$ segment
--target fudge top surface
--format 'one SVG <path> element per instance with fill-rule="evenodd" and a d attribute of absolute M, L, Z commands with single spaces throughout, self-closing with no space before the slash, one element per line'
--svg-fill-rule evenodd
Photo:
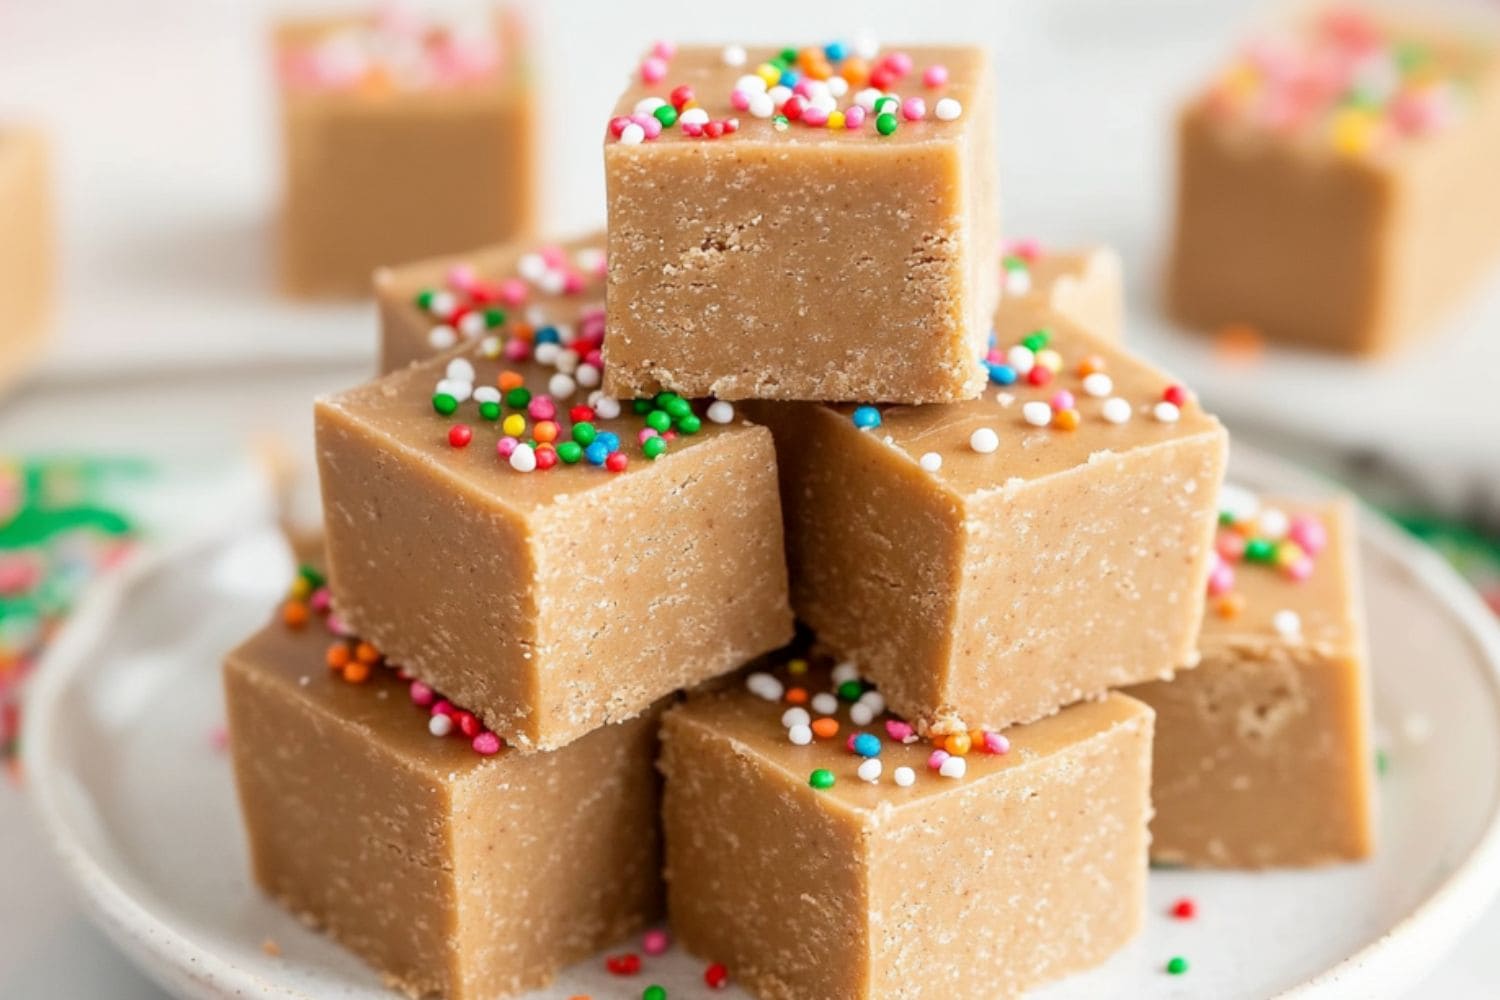
<path fill-rule="evenodd" d="M 1031 240 L 1027 240 L 1008 245 L 1001 259 L 1003 293 L 1010 295 L 1023 296 L 1033 292 L 1050 290 L 1060 279 L 1067 278 L 1081 280 L 1106 267 L 1119 268 L 1118 260 L 1113 249 L 1101 246 L 1062 249 L 1042 246 Z"/>
<path fill-rule="evenodd" d="M 532 330 L 558 324 L 576 325 L 589 314 L 602 311 L 605 293 L 605 235 L 602 231 L 559 242 L 524 241 L 489 246 L 376 271 L 374 282 L 377 297 L 390 307 L 401 309 L 414 326 L 426 326 L 429 345 L 434 351 L 449 349 L 461 341 L 492 332 L 502 335 L 520 323 Z"/>
<path fill-rule="evenodd" d="M 966 402 L 915 407 L 841 404 L 816 407 L 812 419 L 838 423 L 883 445 L 942 487 L 964 498 L 1009 489 L 1035 480 L 1077 469 L 1110 454 L 1162 445 L 1196 436 L 1224 434 L 1221 425 L 1173 378 L 1114 345 L 1088 334 L 1078 325 L 1040 303 L 1034 307 L 1004 307 L 997 311 L 994 346 L 987 361 L 992 379 L 981 397 Z"/>
<path fill-rule="evenodd" d="M 1495 39 L 1418 21 L 1402 22 L 1350 7 L 1335 7 L 1291 26 L 1282 33 L 1249 40 L 1194 101 L 1192 109 L 1211 118 L 1355 157 L 1388 153 L 1422 137 L 1441 131 L 1463 116 L 1482 77 L 1495 74 Z"/>
<path fill-rule="evenodd" d="M 973 783 L 1012 774 L 1024 782 L 1023 770 L 1046 762 L 1083 741 L 1152 716 L 1151 710 L 1136 700 L 1114 692 L 1099 700 L 1078 703 L 1040 721 L 996 731 L 967 733 L 961 774 L 945 773 L 932 766 L 951 754 L 933 741 L 915 736 L 901 720 L 884 712 L 875 690 L 858 679 L 859 701 L 838 694 L 852 668 L 778 655 L 722 689 L 694 694 L 669 712 L 678 724 L 691 724 L 731 743 L 739 752 L 783 773 L 788 783 L 805 787 L 845 810 L 869 814 L 907 806 L 924 809 L 938 796 Z M 860 777 L 859 768 L 868 759 L 880 760 L 880 773 L 873 781 Z M 816 730 L 837 722 L 836 731 L 810 735 L 798 735 L 791 727 L 800 724 Z M 851 717 L 861 705 L 876 713 L 858 726 Z M 897 768 L 911 768 L 913 781 L 904 787 L 897 782 Z M 813 773 L 822 770 L 832 777 L 832 784 L 822 788 Z M 861 754 L 879 748 L 873 759 Z"/>
<path fill-rule="evenodd" d="M 616 104 L 611 122 L 630 116 L 651 99 L 670 102 L 677 87 L 690 87 L 695 105 L 713 123 L 735 118 L 737 130 L 713 138 L 693 135 L 692 115 L 661 130 L 638 144 L 642 149 L 703 141 L 778 145 L 788 151 L 835 146 L 852 151 L 864 145 L 871 150 L 948 141 L 966 132 L 965 123 L 973 113 L 989 115 L 993 110 L 979 99 L 989 92 L 989 61 L 979 46 L 893 46 L 878 49 L 868 60 L 854 53 L 854 46 L 844 47 L 845 59 L 829 59 L 828 51 L 839 52 L 837 44 L 783 50 L 766 46 L 694 45 L 661 48 L 669 57 L 648 50 L 632 72 L 630 83 Z M 824 122 L 814 125 L 825 107 L 842 116 L 861 99 L 869 105 L 877 93 L 896 94 L 898 102 L 919 97 L 925 105 L 923 117 L 909 119 L 898 106 L 894 131 L 882 135 L 872 111 L 855 112 L 864 121 L 856 128 L 831 128 Z M 795 110 L 796 120 L 779 121 L 787 110 L 786 97 L 774 88 L 801 86 L 818 103 L 811 118 Z M 619 138 L 613 126 L 606 132 L 606 147 L 633 145 Z M 746 108 L 735 107 L 735 91 L 755 97 L 755 102 Z M 939 100 L 957 101 L 938 109 Z M 958 117 L 944 120 L 956 108 Z"/>
<path fill-rule="evenodd" d="M 1243 647 L 1247 644 L 1309 645 L 1344 652 L 1359 648 L 1362 616 L 1354 573 L 1353 512 L 1344 501 L 1311 502 L 1287 497 L 1257 495 L 1227 484 L 1220 498 L 1220 522 L 1201 641 L 1205 652 L 1219 646 Z"/>

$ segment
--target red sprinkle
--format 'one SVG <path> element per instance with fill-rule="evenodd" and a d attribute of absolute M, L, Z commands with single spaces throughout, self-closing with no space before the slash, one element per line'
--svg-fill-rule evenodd
<path fill-rule="evenodd" d="M 453 713 L 453 720 L 464 737 L 472 739 L 480 734 L 481 728 L 479 721 L 475 715 L 465 710 L 458 710 Z"/>
<path fill-rule="evenodd" d="M 707 986 L 713 989 L 721 989 L 728 984 L 728 970 L 722 963 L 712 963 L 704 970 L 704 980 Z"/>
<path fill-rule="evenodd" d="M 1038 386 L 1043 386 L 1048 384 L 1052 378 L 1052 371 L 1043 365 L 1037 364 L 1032 367 L 1027 375 L 1027 380 L 1031 385 Z"/>
<path fill-rule="evenodd" d="M 1196 904 L 1192 899 L 1184 897 L 1176 901 L 1171 910 L 1172 917 L 1182 920 L 1186 920 L 1191 919 L 1196 916 Z"/>
<path fill-rule="evenodd" d="M 462 424 L 455 424 L 448 431 L 448 441 L 453 448 L 464 448 L 471 442 L 473 435 L 472 429 L 468 425 Z"/>
<path fill-rule="evenodd" d="M 595 412 L 591 407 L 584 405 L 575 405 L 570 409 L 569 414 L 570 420 L 575 423 L 582 422 L 592 422 L 595 418 Z"/>
<path fill-rule="evenodd" d="M 628 466 L 628 457 L 622 452 L 617 451 L 609 454 L 606 459 L 605 466 L 608 471 L 615 472 L 621 472 Z"/>
<path fill-rule="evenodd" d="M 606 968 L 612 975 L 627 976 L 638 974 L 641 968 L 641 960 L 639 956 L 633 953 L 626 953 L 606 957 Z"/>
<path fill-rule="evenodd" d="M 1188 394 L 1186 389 L 1182 386 L 1178 384 L 1171 384 L 1163 391 L 1163 400 L 1179 407 L 1183 406 L 1188 401 Z"/>
<path fill-rule="evenodd" d="M 694 92 L 691 86 L 683 84 L 673 89 L 670 94 L 670 102 L 673 107 L 680 112 L 685 106 L 694 100 Z"/>

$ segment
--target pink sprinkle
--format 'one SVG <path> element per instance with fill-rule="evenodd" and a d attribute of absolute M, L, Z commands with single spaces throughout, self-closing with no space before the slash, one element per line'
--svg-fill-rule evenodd
<path fill-rule="evenodd" d="M 531 349 L 530 343 L 519 338 L 513 338 L 506 341 L 503 350 L 503 354 L 506 359 L 512 361 L 526 361 L 530 355 Z"/>
<path fill-rule="evenodd" d="M 1065 410 L 1074 408 L 1076 401 L 1074 396 L 1070 391 L 1064 390 L 1059 390 L 1052 398 L 1050 404 L 1054 410 Z"/>
<path fill-rule="evenodd" d="M 1042 255 L 1042 248 L 1038 240 L 1032 239 L 1021 239 L 1010 244 L 1008 252 L 1029 262 L 1036 262 Z"/>
<path fill-rule="evenodd" d="M 330 613 L 325 620 L 325 625 L 327 629 L 331 634 L 342 637 L 346 637 L 352 634 L 350 629 L 345 621 L 336 613 Z"/>
<path fill-rule="evenodd" d="M 1211 596 L 1222 596 L 1228 593 L 1233 589 L 1235 581 L 1235 571 L 1231 564 L 1220 559 L 1212 568 L 1209 573 L 1207 586 L 1208 592 Z"/>
<path fill-rule="evenodd" d="M 946 750 L 936 749 L 930 753 L 928 760 L 928 767 L 933 770 L 939 770 L 943 765 L 951 756 Z"/>
<path fill-rule="evenodd" d="M 898 75 L 904 75 L 910 72 L 914 66 L 909 54 L 903 51 L 898 51 L 890 54 L 884 60 L 885 65 Z"/>
<path fill-rule="evenodd" d="M 629 116 L 630 121 L 640 126 L 644 132 L 647 139 L 653 139 L 660 135 L 662 128 L 661 122 L 653 115 L 648 115 L 644 113 L 635 113 Z"/>
<path fill-rule="evenodd" d="M 677 49 L 675 43 L 663 40 L 658 40 L 653 44 L 652 51 L 653 55 L 663 60 L 669 60 L 675 56 Z"/>
<path fill-rule="evenodd" d="M 1216 550 L 1221 558 L 1230 563 L 1242 561 L 1245 548 L 1245 539 L 1238 532 L 1228 531 L 1220 532 L 1216 539 Z"/>
<path fill-rule="evenodd" d="M 1318 555 L 1327 546 L 1327 531 L 1320 519 L 1308 514 L 1297 514 L 1292 517 L 1288 530 L 1288 537 L 1309 555 Z"/>
<path fill-rule="evenodd" d="M 683 134 L 696 138 L 703 134 L 703 126 L 694 122 L 680 122 L 680 128 Z"/>
<path fill-rule="evenodd" d="M 430 708 L 430 714 L 434 716 L 439 715 L 449 716 L 451 717 L 454 711 L 454 706 L 446 699 L 439 699 L 432 704 Z"/>
<path fill-rule="evenodd" d="M 213 749 L 222 751 L 228 747 L 228 733 L 227 728 L 223 725 L 218 725 L 211 728 L 209 732 L 209 742 Z"/>
<path fill-rule="evenodd" d="M 597 348 L 588 352 L 584 359 L 585 363 L 598 367 L 602 367 L 603 363 L 602 352 Z"/>
<path fill-rule="evenodd" d="M 471 745 L 474 751 L 486 757 L 498 753 L 501 748 L 499 737 L 491 731 L 485 730 L 476 735 L 473 739 Z"/>
<path fill-rule="evenodd" d="M 320 613 L 325 612 L 331 607 L 331 594 L 328 587 L 320 587 L 314 591 L 309 600 L 309 604 L 312 610 Z"/>
<path fill-rule="evenodd" d="M 652 437 L 658 436 L 658 432 L 654 428 L 648 427 L 643 427 L 638 433 L 638 443 L 644 444 L 646 440 Z"/>
<path fill-rule="evenodd" d="M 664 954 L 670 946 L 670 938 L 666 931 L 659 929 L 654 929 L 644 932 L 642 939 L 642 950 L 648 955 L 657 956 Z"/>
<path fill-rule="evenodd" d="M 905 120 L 914 121 L 920 120 L 926 116 L 926 103 L 921 97 L 907 97 L 902 103 L 901 110 Z"/>
<path fill-rule="evenodd" d="M 428 685 L 420 681 L 412 681 L 409 690 L 410 697 L 413 703 L 421 707 L 428 707 L 433 704 L 435 697 L 433 689 Z"/>
<path fill-rule="evenodd" d="M 984 747 L 987 752 L 992 754 L 1001 755 L 1008 753 L 1010 749 L 1010 742 L 1007 737 L 998 732 L 986 731 L 984 735 Z"/>
<path fill-rule="evenodd" d="M 513 307 L 523 304 L 526 300 L 528 292 L 526 283 L 521 278 L 507 278 L 500 282 L 498 288 L 498 298 L 502 304 Z"/>
<path fill-rule="evenodd" d="M 856 104 L 849 107 L 845 110 L 845 128 L 849 130 L 857 130 L 862 127 L 866 117 L 866 111 L 864 107 Z"/>
<path fill-rule="evenodd" d="M 909 723 L 896 719 L 888 719 L 885 723 L 885 727 L 888 734 L 893 740 L 904 743 L 914 735 L 913 727 Z"/>
<path fill-rule="evenodd" d="M 846 748 L 850 753 L 855 752 L 855 740 L 859 733 L 857 732 L 851 732 L 846 739 Z"/>
<path fill-rule="evenodd" d="M 659 83 L 666 76 L 668 69 L 664 58 L 657 56 L 651 56 L 642 61 L 640 68 L 640 75 L 643 82 L 649 84 Z"/>
<path fill-rule="evenodd" d="M 520 443 L 517 438 L 510 436 L 504 436 L 497 443 L 496 449 L 499 457 L 508 460 Z"/>
<path fill-rule="evenodd" d="M 477 282 L 477 276 L 473 267 L 467 264 L 459 264 L 451 268 L 447 275 L 447 283 L 450 288 L 459 291 L 467 291 L 473 288 Z"/>
<path fill-rule="evenodd" d="M 736 110 L 741 111 L 748 111 L 750 102 L 749 95 L 741 89 L 737 88 L 731 92 L 730 99 L 731 106 Z"/>
<path fill-rule="evenodd" d="M 565 275 L 563 287 L 563 293 L 567 295 L 576 295 L 583 291 L 585 284 L 585 280 L 583 276 L 577 272 L 569 270 Z"/>
<path fill-rule="evenodd" d="M 550 396 L 542 395 L 533 398 L 528 404 L 527 410 L 530 417 L 534 420 L 553 420 L 556 415 L 556 405 Z"/>
<path fill-rule="evenodd" d="M 1283 570 L 1289 578 L 1297 582 L 1303 582 L 1311 576 L 1314 568 L 1314 561 L 1309 557 L 1304 557 L 1286 565 Z"/>
<path fill-rule="evenodd" d="M 567 263 L 565 251 L 559 246 L 552 244 L 539 248 L 538 254 L 549 268 L 556 269 L 564 267 Z"/>
<path fill-rule="evenodd" d="M 948 83 L 949 75 L 946 66 L 942 64 L 934 64 L 925 69 L 923 75 L 923 85 L 930 88 L 942 87 Z"/>
<path fill-rule="evenodd" d="M 815 106 L 809 106 L 802 112 L 802 121 L 809 126 L 821 126 L 826 125 L 828 118 L 828 112 Z"/>
<path fill-rule="evenodd" d="M 797 83 L 793 89 L 794 93 L 806 98 L 812 98 L 812 87 L 810 79 L 804 78 Z"/>

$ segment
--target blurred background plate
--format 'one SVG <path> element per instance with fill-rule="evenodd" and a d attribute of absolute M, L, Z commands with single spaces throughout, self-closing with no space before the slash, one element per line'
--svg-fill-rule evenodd
<path fill-rule="evenodd" d="M 94 916 L 116 944 L 166 989 L 188 997 L 389 997 L 372 971 L 261 897 L 251 886 L 227 754 L 223 753 L 218 662 L 226 649 L 264 621 L 293 570 L 289 554 L 269 520 L 240 519 L 235 529 L 145 561 L 102 587 L 68 628 L 39 675 L 30 706 L 26 767 L 43 824 Z M 1372 516 L 1361 527 L 1363 575 L 1370 615 L 1376 713 L 1385 767 L 1380 851 L 1370 864 L 1267 874 L 1153 871 L 1146 932 L 1105 967 L 1042 992 L 1049 999 L 1170 996 L 1259 997 L 1290 990 L 1330 996 L 1392 995 L 1418 983 L 1490 900 L 1500 876 L 1500 629 L 1441 559 Z M 701 963 L 676 953 L 652 960 L 637 981 L 612 978 L 597 961 L 575 967 L 539 998 L 632 996 L 648 982 L 661 982 L 674 997 L 700 994 Z M 1256 488 L 1306 494 L 1318 490 L 1285 465 L 1241 448 L 1232 462 L 1235 479 Z M 1201 915 L 1188 923 L 1167 917 L 1173 899 L 1194 897 Z M 1184 978 L 1167 977 L 1161 966 L 1171 955 L 1187 956 L 1192 968 Z"/>

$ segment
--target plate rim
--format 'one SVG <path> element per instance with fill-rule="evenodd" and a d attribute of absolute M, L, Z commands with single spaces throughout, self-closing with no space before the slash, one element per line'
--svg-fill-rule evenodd
<path fill-rule="evenodd" d="M 249 526 L 242 520 L 172 542 L 147 546 L 89 593 L 46 654 L 29 684 L 23 730 L 27 797 L 71 886 L 82 900 L 85 912 L 132 962 L 167 990 L 202 996 L 306 997 L 302 990 L 274 983 L 193 941 L 141 901 L 89 851 L 67 817 L 58 783 L 40 778 L 59 772 L 50 750 L 57 739 L 56 706 L 69 683 L 92 661 L 86 652 L 100 641 L 129 591 L 151 575 L 196 552 L 275 528 L 266 521 Z M 1355 990 L 1383 994 L 1412 985 L 1432 969 L 1500 892 L 1500 798 L 1497 794 L 1477 842 L 1437 886 L 1383 934 L 1280 995 L 1299 998 Z M 1445 560 L 1354 496 L 1361 539 L 1402 560 L 1418 585 L 1429 590 L 1464 629 L 1488 668 L 1484 674 L 1496 715 L 1500 717 L 1500 622 Z M 1232 479 L 1273 480 L 1290 492 L 1349 492 L 1288 460 L 1236 443 Z"/>

